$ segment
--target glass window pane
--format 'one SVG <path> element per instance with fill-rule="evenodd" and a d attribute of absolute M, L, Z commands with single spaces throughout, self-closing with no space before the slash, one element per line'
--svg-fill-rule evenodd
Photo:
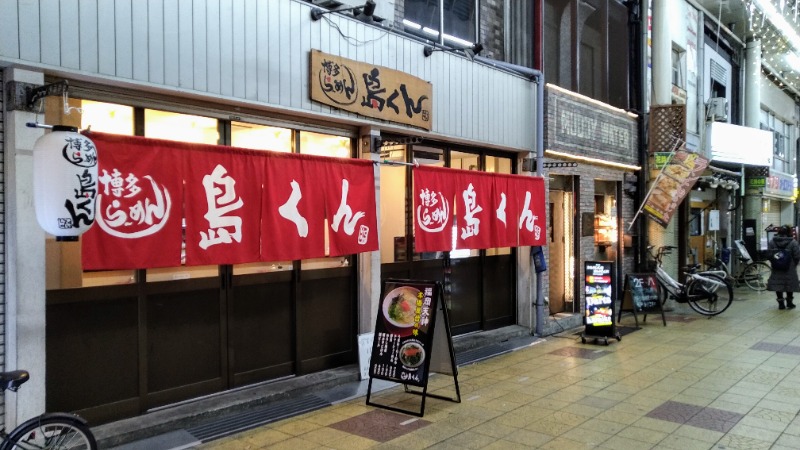
<path fill-rule="evenodd" d="M 291 129 L 281 128 L 241 122 L 231 122 L 231 146 L 236 147 L 260 150 L 265 150 L 289 153 L 293 151 L 293 134 Z"/>
<path fill-rule="evenodd" d="M 492 156 L 486 156 L 486 172 L 502 174 L 512 174 L 512 158 L 504 158 Z M 500 248 L 490 248 L 486 250 L 486 256 L 499 255 L 506 255 L 511 253 L 511 247 L 504 247 Z"/>
<path fill-rule="evenodd" d="M 413 146 L 412 153 L 413 161 L 421 165 L 431 165 L 437 167 L 444 167 L 444 151 L 441 149 L 416 145 L 418 146 Z M 443 258 L 443 252 L 431 252 L 417 253 L 412 247 L 414 260 L 427 259 L 438 259 Z M 415 199 L 408 199 L 408 207 L 412 208 Z"/>
<path fill-rule="evenodd" d="M 444 26 L 445 38 L 448 35 L 470 42 L 476 42 L 476 35 L 475 0 L 444 0 L 444 6 L 445 10 L 444 19 L 445 24 Z"/>
<path fill-rule="evenodd" d="M 135 270 L 85 272 L 82 270 L 80 242 L 70 242 L 56 241 L 54 236 L 47 234 L 45 238 L 46 276 L 46 289 L 66 289 L 106 285 L 127 284 L 135 282 Z M 49 124 L 59 124 L 78 127 L 84 129 L 90 126 L 93 131 L 127 135 L 132 135 L 134 127 L 133 116 L 133 108 L 128 106 L 70 98 L 67 106 L 73 108 L 81 108 L 82 112 L 71 110 L 69 114 L 65 114 L 63 98 L 54 96 L 45 98 L 45 122 Z"/>
<path fill-rule="evenodd" d="M 406 0 L 404 10 L 404 22 L 405 30 L 418 35 L 423 35 L 433 40 L 438 40 L 438 33 L 440 20 L 439 7 L 440 0 Z"/>
<path fill-rule="evenodd" d="M 346 158 L 350 158 L 352 153 L 352 139 L 347 137 L 302 131 L 300 132 L 300 153 L 305 154 L 323 156 Z"/>
<path fill-rule="evenodd" d="M 145 137 L 164 139 L 185 142 L 198 143 L 214 145 L 218 144 L 219 135 L 217 119 L 155 110 L 145 110 Z M 218 265 L 196 266 L 185 266 L 185 249 L 181 256 L 181 267 L 147 269 L 146 278 L 148 282 L 159 281 L 168 281 L 195 278 L 214 277 L 219 275 Z"/>
<path fill-rule="evenodd" d="M 81 128 L 84 129 L 91 127 L 91 130 L 101 132 L 124 135 L 134 135 L 134 130 L 133 107 L 109 103 L 98 102 L 86 100 L 82 100 L 80 107 L 82 109 L 81 118 Z"/>
<path fill-rule="evenodd" d="M 233 275 L 242 275 L 273 272 L 282 271 L 288 271 L 293 269 L 292 261 L 279 261 L 277 262 L 257 262 L 241 264 L 237 264 L 233 266 Z"/>
<path fill-rule="evenodd" d="M 217 145 L 219 140 L 218 123 L 217 119 L 148 109 L 145 112 L 145 137 L 185 142 Z"/>
<path fill-rule="evenodd" d="M 135 270 L 102 271 L 82 272 L 81 255 L 81 243 L 77 241 L 68 242 L 56 241 L 55 237 L 48 234 L 45 241 L 46 271 L 46 290 L 61 289 L 68 289 L 86 287 L 107 285 L 130 284 L 135 282 Z"/>
<path fill-rule="evenodd" d="M 480 169 L 480 159 L 479 155 L 455 151 L 451 151 L 451 161 L 450 168 L 479 171 Z M 455 248 L 456 238 L 458 230 L 464 219 L 460 215 L 463 201 L 459 201 L 461 193 L 457 193 L 453 208 L 453 213 L 455 216 L 452 241 L 454 250 Z M 450 257 L 454 259 L 459 258 L 473 257 L 479 255 L 479 250 L 473 249 L 459 249 L 450 251 Z"/>
<path fill-rule="evenodd" d="M 380 240 L 381 264 L 408 261 L 406 233 L 406 209 L 400 205 L 406 205 L 406 184 L 407 166 L 382 164 L 380 168 L 380 219 Z M 381 149 L 382 159 L 401 162 L 406 162 L 406 146 L 386 146 Z"/>

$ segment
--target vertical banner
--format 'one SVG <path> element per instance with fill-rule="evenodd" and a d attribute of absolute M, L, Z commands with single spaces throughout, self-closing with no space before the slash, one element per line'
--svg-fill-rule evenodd
<path fill-rule="evenodd" d="M 542 246 L 546 245 L 545 221 L 546 221 L 546 208 L 544 182 L 543 178 L 539 177 L 518 177 L 515 182 L 516 186 L 516 197 L 518 214 L 519 246 Z"/>
<path fill-rule="evenodd" d="M 271 154 L 265 158 L 265 175 L 262 210 L 261 245 L 261 260 L 266 261 L 280 261 L 322 257 L 325 253 L 324 232 L 325 207 L 324 194 L 324 185 L 320 182 L 323 172 L 316 159 L 304 156 L 288 154 Z"/>
<path fill-rule="evenodd" d="M 678 150 L 674 154 L 667 165 L 661 171 L 653 184 L 649 194 L 645 200 L 643 208 L 644 212 L 663 227 L 667 227 L 673 214 L 707 166 L 709 161 L 705 158 L 695 153 L 691 153 L 685 150 Z"/>
<path fill-rule="evenodd" d="M 492 247 L 491 223 L 496 212 L 493 206 L 493 176 L 487 173 L 477 172 L 454 171 L 455 175 L 456 191 L 455 209 L 457 216 L 455 220 L 456 226 L 456 249 L 483 249 Z"/>
<path fill-rule="evenodd" d="M 181 155 L 172 142 L 134 137 L 112 135 L 93 132 L 90 136 L 97 148 L 99 164 L 95 224 L 82 238 L 82 263 L 84 270 L 104 270 L 180 266 L 182 233 L 181 215 L 183 190 L 181 167 Z"/>
<path fill-rule="evenodd" d="M 374 166 L 371 160 L 346 160 L 327 158 L 319 163 L 322 169 L 319 179 L 323 185 L 330 249 L 330 257 L 378 250 L 378 232 L 375 196 Z"/>
<path fill-rule="evenodd" d="M 183 153 L 186 201 L 184 211 L 186 219 L 185 239 L 186 243 L 186 265 L 233 264 L 257 261 L 260 255 L 261 183 L 263 176 L 263 156 L 238 151 L 221 152 L 211 148 L 198 147 Z"/>
<path fill-rule="evenodd" d="M 414 169 L 413 174 L 413 194 L 415 238 L 414 247 L 414 252 L 425 252 L 448 251 L 452 250 L 453 226 L 453 203 L 455 196 L 455 184 L 452 178 L 452 169 L 433 167 L 421 166 Z"/>

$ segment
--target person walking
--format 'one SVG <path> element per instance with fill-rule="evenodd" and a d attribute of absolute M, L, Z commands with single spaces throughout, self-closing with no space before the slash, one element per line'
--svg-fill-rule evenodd
<path fill-rule="evenodd" d="M 767 282 L 767 289 L 776 293 L 776 298 L 780 311 L 787 308 L 792 309 L 796 306 L 793 302 L 793 296 L 794 292 L 800 291 L 800 282 L 797 271 L 797 265 L 800 260 L 800 245 L 792 236 L 792 226 L 781 226 L 777 233 L 769 243 L 768 247 L 771 257 L 772 272 Z"/>

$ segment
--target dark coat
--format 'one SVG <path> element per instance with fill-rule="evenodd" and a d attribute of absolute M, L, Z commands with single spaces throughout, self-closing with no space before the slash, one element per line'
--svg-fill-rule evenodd
<path fill-rule="evenodd" d="M 785 236 L 776 236 L 769 242 L 769 250 L 783 249 L 787 249 L 792 255 L 791 267 L 786 271 L 773 270 L 767 282 L 767 289 L 771 291 L 788 292 L 796 292 L 800 291 L 800 280 L 798 280 L 797 264 L 800 260 L 800 244 L 791 237 Z"/>

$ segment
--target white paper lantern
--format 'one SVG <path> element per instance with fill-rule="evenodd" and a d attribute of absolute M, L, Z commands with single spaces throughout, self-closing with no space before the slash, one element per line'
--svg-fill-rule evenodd
<path fill-rule="evenodd" d="M 96 147 L 90 139 L 78 133 L 77 128 L 66 126 L 54 126 L 51 132 L 44 135 L 36 141 L 33 151 L 34 203 L 37 219 L 41 227 L 59 240 L 77 240 L 79 236 L 90 228 L 95 218 L 95 201 L 97 194 L 98 163 Z"/>

